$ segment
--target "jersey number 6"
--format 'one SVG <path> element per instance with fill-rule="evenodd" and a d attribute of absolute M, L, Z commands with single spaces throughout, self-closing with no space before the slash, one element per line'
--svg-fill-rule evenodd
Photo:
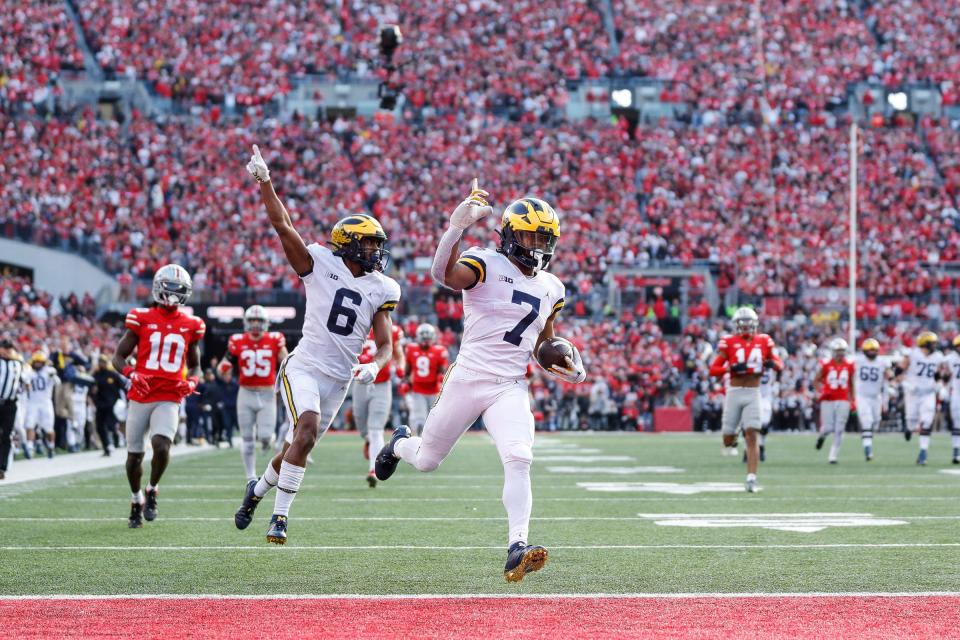
<path fill-rule="evenodd" d="M 330 314 L 327 321 L 327 327 L 330 332 L 337 335 L 348 336 L 352 334 L 358 318 L 356 309 L 344 305 L 344 301 L 348 300 L 358 307 L 362 302 L 362 297 L 360 293 L 346 288 L 341 288 L 336 291 L 331 308 Z"/>

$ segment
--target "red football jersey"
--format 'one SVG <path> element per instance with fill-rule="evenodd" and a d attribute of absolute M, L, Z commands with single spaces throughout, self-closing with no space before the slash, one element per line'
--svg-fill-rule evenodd
<path fill-rule="evenodd" d="M 821 383 L 821 400 L 827 401 L 850 400 L 850 383 L 854 375 L 854 363 L 847 361 L 837 362 L 832 358 L 821 363 L 822 376 Z"/>
<path fill-rule="evenodd" d="M 406 345 L 406 358 L 411 371 L 412 389 L 415 393 L 434 395 L 439 393 L 443 376 L 443 370 L 448 366 L 449 360 L 446 348 L 440 345 L 435 344 L 425 348 L 421 345 L 416 343 Z"/>
<path fill-rule="evenodd" d="M 142 395 L 131 388 L 129 399 L 142 403 L 164 401 L 178 402 L 183 398 L 176 390 L 177 385 L 186 378 L 186 355 L 188 347 L 202 338 L 205 332 L 205 324 L 202 319 L 184 312 L 177 308 L 170 310 L 163 307 L 135 308 L 126 315 L 125 326 L 139 337 L 136 355 L 137 362 L 135 372 L 145 377 L 148 383 L 148 390 Z"/>
<path fill-rule="evenodd" d="M 739 375 L 756 375 L 762 374 L 764 362 L 768 360 L 780 361 L 774 352 L 775 344 L 771 337 L 766 334 L 756 334 L 751 339 L 746 339 L 739 335 L 727 335 L 722 338 L 717 347 L 717 353 L 724 355 L 728 363 L 728 367 L 738 363 L 747 363 L 747 372 Z M 731 373 L 732 377 L 738 375 Z"/>
<path fill-rule="evenodd" d="M 359 364 L 365 364 L 373 362 L 377 349 L 373 331 L 372 328 L 358 358 Z M 389 380 L 393 367 L 393 358 L 391 357 L 386 366 L 381 369 L 374 381 L 375 384 L 380 384 Z M 396 345 L 403 339 L 403 332 L 398 324 L 392 324 L 392 344 Z"/>
<path fill-rule="evenodd" d="M 280 352 L 286 346 L 284 334 L 277 332 L 262 333 L 258 340 L 247 333 L 233 334 L 228 341 L 228 351 L 237 361 L 239 366 L 238 385 L 246 387 L 272 387 L 275 382 Z"/>

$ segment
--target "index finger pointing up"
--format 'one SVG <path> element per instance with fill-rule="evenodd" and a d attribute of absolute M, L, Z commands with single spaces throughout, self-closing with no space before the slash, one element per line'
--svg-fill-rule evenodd
<path fill-rule="evenodd" d="M 471 191 L 475 191 L 479 190 L 478 183 L 478 178 L 475 177 L 472 182 L 471 189 Z"/>
<path fill-rule="evenodd" d="M 252 146 L 255 158 L 262 159 L 261 153 L 259 148 L 257 144 L 253 144 Z"/>

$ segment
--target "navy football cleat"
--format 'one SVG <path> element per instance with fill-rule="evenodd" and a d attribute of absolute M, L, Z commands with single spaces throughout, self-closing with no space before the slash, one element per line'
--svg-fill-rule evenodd
<path fill-rule="evenodd" d="M 144 519 L 148 521 L 152 521 L 156 518 L 158 510 L 157 500 L 158 498 L 157 489 L 145 491 L 146 500 L 143 512 Z"/>
<path fill-rule="evenodd" d="M 262 498 L 255 495 L 254 490 L 258 480 L 250 480 L 247 485 L 245 495 L 241 506 L 235 514 L 235 524 L 238 529 L 242 530 L 248 527 L 252 520 L 257 506 Z"/>
<path fill-rule="evenodd" d="M 375 461 L 375 475 L 378 480 L 383 481 L 388 479 L 392 476 L 396 469 L 400 459 L 394 452 L 395 445 L 401 440 L 411 437 L 411 430 L 407 425 L 402 425 L 395 430 L 390 441 L 381 450 L 378 454 Z"/>
<path fill-rule="evenodd" d="M 916 464 L 923 466 L 925 466 L 927 462 L 928 455 L 927 450 L 921 449 L 918 456 Z"/>
<path fill-rule="evenodd" d="M 132 501 L 130 515 L 128 521 L 128 528 L 142 528 L 143 526 L 142 516 L 143 506 L 139 503 Z"/>
<path fill-rule="evenodd" d="M 270 527 L 267 532 L 266 537 L 268 542 L 281 545 L 285 544 L 287 537 L 287 516 L 274 514 L 271 519 L 270 523 Z"/>
<path fill-rule="evenodd" d="M 546 563 L 548 556 L 547 550 L 541 546 L 528 546 L 521 542 L 517 542 L 510 546 L 504 570 L 504 575 L 507 582 L 521 582 L 526 574 L 542 569 Z"/>

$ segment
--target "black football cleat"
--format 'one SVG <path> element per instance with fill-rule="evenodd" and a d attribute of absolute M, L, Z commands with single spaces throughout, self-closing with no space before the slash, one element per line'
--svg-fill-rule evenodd
<path fill-rule="evenodd" d="M 540 570 L 547 563 L 548 551 L 543 546 L 528 546 L 517 541 L 508 550 L 508 555 L 504 570 L 504 575 L 507 582 L 521 582 L 526 574 Z"/>
<path fill-rule="evenodd" d="M 156 488 L 153 490 L 148 490 L 145 492 L 146 500 L 143 510 L 144 519 L 148 521 L 153 521 L 157 516 L 158 509 L 157 500 L 158 497 Z"/>
<path fill-rule="evenodd" d="M 759 461 L 761 462 L 765 462 L 765 445 L 760 445 L 759 448 Z"/>
<path fill-rule="evenodd" d="M 911 440 L 913 434 L 912 431 L 908 430 L 904 430 L 903 433 L 906 442 L 912 441 Z"/>
<path fill-rule="evenodd" d="M 394 449 L 397 443 L 401 440 L 411 437 L 411 430 L 407 425 L 402 425 L 395 430 L 391 439 L 381 450 L 378 454 L 375 461 L 375 475 L 377 480 L 384 481 L 390 478 L 397 468 L 400 458 L 394 453 Z"/>
<path fill-rule="evenodd" d="M 281 545 L 285 544 L 287 537 L 287 516 L 274 514 L 271 519 L 269 528 L 266 535 L 266 539 L 270 543 Z"/>
<path fill-rule="evenodd" d="M 366 478 L 368 485 L 370 489 L 376 488 L 377 482 L 376 474 L 372 471 L 368 473 Z"/>
<path fill-rule="evenodd" d="M 822 435 L 817 438 L 815 446 L 816 450 L 821 450 L 824 444 L 826 437 L 827 436 Z"/>
<path fill-rule="evenodd" d="M 139 503 L 132 501 L 130 515 L 128 521 L 128 528 L 143 528 L 143 523 L 142 518 L 143 506 Z"/>
<path fill-rule="evenodd" d="M 235 524 L 238 529 L 242 530 L 248 527 L 253 519 L 254 513 L 258 505 L 262 498 L 255 495 L 254 490 L 258 480 L 250 480 L 247 485 L 242 505 L 235 513 Z"/>

